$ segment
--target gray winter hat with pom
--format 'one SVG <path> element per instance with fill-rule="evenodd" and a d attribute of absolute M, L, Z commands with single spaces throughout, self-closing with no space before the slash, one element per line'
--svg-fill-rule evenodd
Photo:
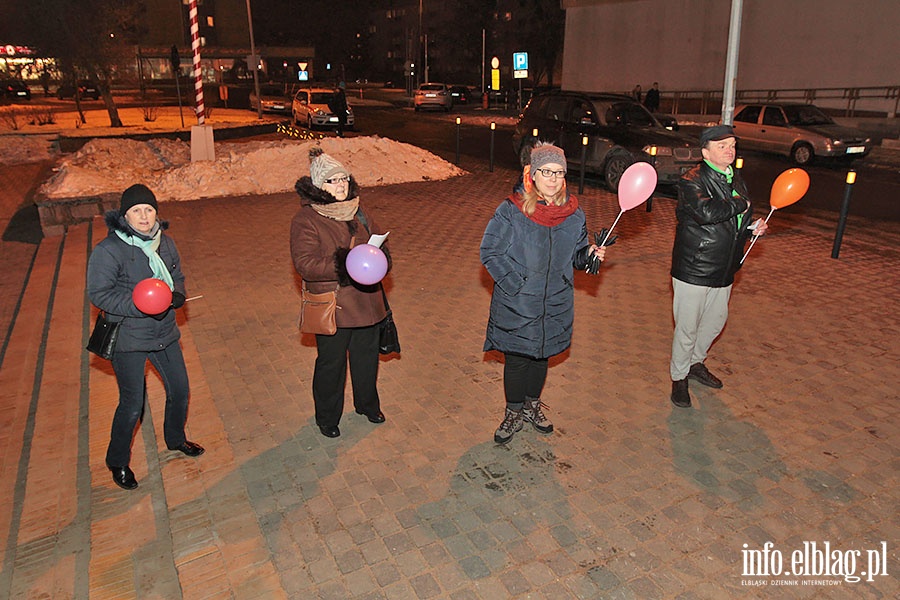
<path fill-rule="evenodd" d="M 324 152 L 321 147 L 315 146 L 309 151 L 310 173 L 311 180 L 314 186 L 321 189 L 325 181 L 339 174 L 351 175 L 345 166 Z"/>

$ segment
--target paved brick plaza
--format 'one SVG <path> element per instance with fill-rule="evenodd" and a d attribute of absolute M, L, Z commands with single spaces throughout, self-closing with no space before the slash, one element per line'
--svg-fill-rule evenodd
<path fill-rule="evenodd" d="M 526 428 L 503 448 L 491 441 L 502 414 L 502 364 L 481 350 L 492 284 L 477 255 L 484 226 L 515 175 L 462 162 L 474 174 L 452 180 L 364 189 L 365 203 L 389 229 L 395 268 L 387 284 L 403 346 L 403 356 L 381 362 L 380 389 L 387 423 L 374 426 L 347 407 L 340 439 L 325 439 L 314 425 L 310 392 L 315 342 L 296 333 L 298 290 L 288 251 L 289 221 L 298 204 L 293 194 L 163 204 L 183 257 L 190 295 L 204 295 L 187 306 L 181 332 L 193 388 L 188 435 L 208 448 L 196 461 L 168 452 L 162 440 L 162 385 L 151 370 L 149 409 L 135 440 L 133 466 L 141 486 L 131 493 L 115 488 L 102 461 L 117 393 L 109 364 L 82 351 L 94 318 L 83 292 L 88 251 L 105 233 L 99 220 L 35 245 L 2 243 L 4 331 L 12 323 L 0 366 L 0 399 L 2 564 L 0 598 L 276 598 L 447 599 L 896 598 L 900 590 L 898 494 L 898 307 L 900 227 L 851 218 L 839 261 L 830 258 L 834 214 L 784 210 L 771 219 L 771 235 L 756 244 L 734 290 L 729 324 L 707 362 L 726 384 L 722 391 L 692 386 L 693 410 L 670 408 L 668 358 L 672 324 L 668 267 L 674 224 L 671 199 L 657 198 L 650 214 L 641 207 L 624 215 L 600 277 L 576 276 L 576 324 L 572 349 L 552 361 L 544 398 L 557 431 L 546 437 Z M 836 576 L 749 577 L 743 573 L 748 556 L 760 557 L 770 541 L 765 561 L 781 555 L 785 572 L 806 541 L 841 552 Z M 591 228 L 610 225 L 618 210 L 613 195 L 592 188 L 581 198 Z M 846 577 L 883 556 L 887 575 Z M 28 283 L 21 296 L 10 280 Z"/>

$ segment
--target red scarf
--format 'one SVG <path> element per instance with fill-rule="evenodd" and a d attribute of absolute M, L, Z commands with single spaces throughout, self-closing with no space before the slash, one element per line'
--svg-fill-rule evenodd
<path fill-rule="evenodd" d="M 578 202 L 576 196 L 569 196 L 566 203 L 560 206 L 550 205 L 544 203 L 538 202 L 534 214 L 528 216 L 524 211 L 522 197 L 518 194 L 513 194 L 509 199 L 531 220 L 540 225 L 548 227 L 552 227 L 561 223 L 578 209 Z"/>

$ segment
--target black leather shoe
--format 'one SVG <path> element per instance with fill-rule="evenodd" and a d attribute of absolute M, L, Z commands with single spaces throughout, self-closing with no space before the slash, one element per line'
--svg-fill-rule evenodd
<path fill-rule="evenodd" d="M 168 449 L 174 451 L 178 451 L 190 457 L 197 457 L 201 455 L 205 452 L 204 448 L 198 444 L 186 440 L 184 443 L 176 447 Z"/>
<path fill-rule="evenodd" d="M 338 438 L 341 434 L 338 426 L 329 426 L 319 425 L 320 432 L 326 437 L 333 438 Z"/>
<path fill-rule="evenodd" d="M 384 423 L 386 419 L 384 415 L 380 410 L 374 413 L 365 413 L 357 410 L 356 413 L 362 415 L 366 416 L 369 422 L 377 424 Z"/>
<path fill-rule="evenodd" d="M 689 392 L 688 383 L 687 379 L 677 381 L 673 381 L 672 386 L 671 401 L 674 406 L 682 408 L 687 408 L 691 407 L 691 398 Z"/>
<path fill-rule="evenodd" d="M 108 467 L 112 474 L 112 478 L 115 484 L 121 488 L 127 490 L 132 490 L 138 487 L 138 483 L 132 470 L 128 466 L 120 467 L 113 467 Z"/>
<path fill-rule="evenodd" d="M 718 389 L 722 389 L 723 385 L 722 381 L 712 374 L 702 362 L 691 366 L 687 377 L 696 381 L 706 386 Z"/>

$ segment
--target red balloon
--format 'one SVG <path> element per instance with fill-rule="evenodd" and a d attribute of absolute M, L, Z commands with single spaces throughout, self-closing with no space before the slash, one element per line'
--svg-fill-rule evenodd
<path fill-rule="evenodd" d="M 774 182 L 770 194 L 770 204 L 773 209 L 780 209 L 796 202 L 804 196 L 808 189 L 810 181 L 807 172 L 799 168 L 792 168 L 785 171 L 778 176 Z"/>
<path fill-rule="evenodd" d="M 149 278 L 139 282 L 135 287 L 132 294 L 133 302 L 138 309 L 148 315 L 156 315 L 162 313 L 168 309 L 172 302 L 172 292 L 168 285 L 163 281 L 155 278 Z"/>

